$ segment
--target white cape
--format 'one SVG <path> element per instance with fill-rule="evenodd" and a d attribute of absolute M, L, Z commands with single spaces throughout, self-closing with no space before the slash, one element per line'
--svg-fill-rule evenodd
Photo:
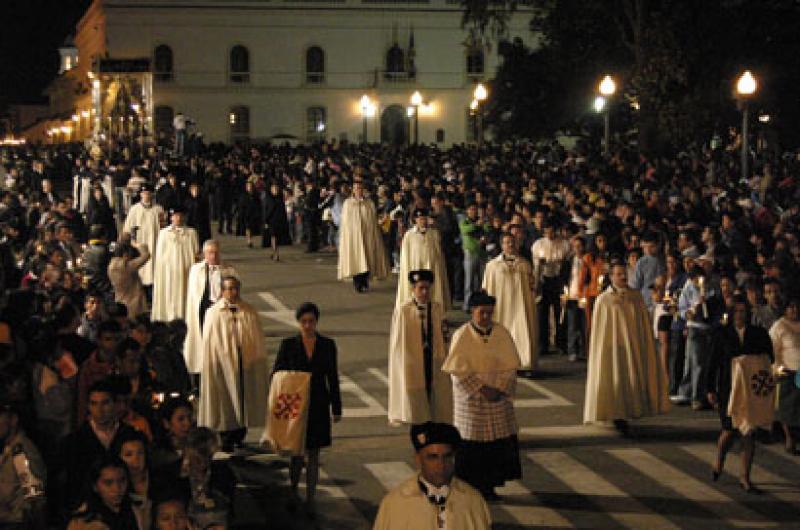
<path fill-rule="evenodd" d="M 511 263 L 506 263 L 502 254 L 488 262 L 484 273 L 483 288 L 497 299 L 493 318 L 507 328 L 513 338 L 519 355 L 521 368 L 526 369 L 535 369 L 537 365 L 538 331 L 537 309 L 532 296 L 533 280 L 532 265 L 524 258 L 518 257 Z"/>
<path fill-rule="evenodd" d="M 772 374 L 770 359 L 766 353 L 761 355 L 742 355 L 732 358 L 731 363 L 732 384 L 730 399 L 728 405 L 727 413 L 731 418 L 733 426 L 745 436 L 758 427 L 770 429 L 774 420 L 775 410 L 775 393 L 776 384 Z"/>
<path fill-rule="evenodd" d="M 151 317 L 153 321 L 163 321 L 168 322 L 175 319 L 183 319 L 185 315 L 187 296 L 187 287 L 190 268 L 194 263 L 199 250 L 197 234 L 194 229 L 187 227 L 176 229 L 168 227 L 161 230 L 159 234 L 156 250 L 156 260 Z"/>
<path fill-rule="evenodd" d="M 369 199 L 360 200 L 351 197 L 345 200 L 341 213 L 339 250 L 338 259 L 338 279 L 343 280 L 368 271 L 373 278 L 379 279 L 384 278 L 388 275 L 388 265 L 374 203 Z"/>
<path fill-rule="evenodd" d="M 615 290 L 610 287 L 597 297 L 593 311 L 584 413 L 584 423 L 643 417 L 667 412 L 669 408 L 667 376 L 658 360 L 649 315 L 640 292 L 632 289 Z"/>
<path fill-rule="evenodd" d="M 414 227 L 405 233 L 402 242 L 400 254 L 400 265 L 396 303 L 396 307 L 400 307 L 412 298 L 412 287 L 408 279 L 409 273 L 414 270 L 426 269 L 434 272 L 434 281 L 431 292 L 431 299 L 440 304 L 446 312 L 450 306 L 450 297 L 447 271 L 441 249 L 439 232 L 435 229 L 428 229 L 424 234 Z"/>
<path fill-rule="evenodd" d="M 207 265 L 206 261 L 202 261 L 191 266 L 188 278 L 188 289 L 185 316 L 187 331 L 183 352 L 188 372 L 193 374 L 200 373 L 202 366 L 202 330 L 200 326 L 200 306 L 206 285 Z M 237 276 L 236 270 L 224 263 L 220 267 L 220 277 Z"/>
<path fill-rule="evenodd" d="M 203 364 L 199 404 L 198 425 L 208 427 L 218 431 L 228 431 L 244 427 L 263 426 L 265 418 L 268 395 L 267 375 L 268 371 L 266 354 L 263 341 L 263 333 L 256 310 L 244 301 L 238 303 L 238 310 L 235 314 L 229 310 L 225 300 L 221 299 L 207 310 L 203 333 Z M 237 329 L 241 338 L 241 348 L 237 349 L 235 334 Z M 241 374 L 239 368 L 239 351 L 241 355 Z M 239 406 L 243 399 L 244 407 Z"/>
<path fill-rule="evenodd" d="M 414 300 L 395 308 L 391 324 L 389 342 L 389 363 L 388 367 L 389 387 L 389 397 L 388 416 L 390 424 L 419 424 L 429 421 L 452 423 L 453 406 L 452 397 L 452 383 L 450 377 L 441 369 L 447 353 L 442 332 L 443 311 L 440 305 L 435 302 L 431 302 L 431 324 L 433 336 L 433 351 L 431 397 L 429 402 L 426 391 L 424 373 L 424 356 L 422 344 L 422 327 Z"/>
<path fill-rule="evenodd" d="M 133 234 L 134 227 L 138 227 L 136 238 L 137 242 L 145 244 L 151 251 L 151 255 L 150 259 L 143 267 L 139 269 L 139 274 L 143 285 L 152 285 L 154 274 L 154 264 L 157 257 L 157 240 L 161 229 L 160 222 L 164 214 L 162 207 L 156 204 L 152 204 L 149 208 L 145 208 L 140 201 L 132 206 L 125 220 L 123 232 Z"/>

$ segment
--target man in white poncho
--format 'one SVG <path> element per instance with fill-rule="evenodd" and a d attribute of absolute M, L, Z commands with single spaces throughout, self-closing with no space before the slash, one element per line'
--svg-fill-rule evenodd
<path fill-rule="evenodd" d="M 429 213 L 427 209 L 419 208 L 413 211 L 414 226 L 404 234 L 400 252 L 400 267 L 396 303 L 396 307 L 400 307 L 412 298 L 412 286 L 403 280 L 414 270 L 431 270 L 434 277 L 431 293 L 431 299 L 439 304 L 446 312 L 450 306 L 450 297 L 446 266 L 441 248 L 440 233 L 434 228 L 429 227 Z"/>
<path fill-rule="evenodd" d="M 463 439 L 456 461 L 456 475 L 480 491 L 486 500 L 499 500 L 495 488 L 510 480 L 521 478 L 516 420 L 513 405 L 519 359 L 513 339 L 504 326 L 491 319 L 496 300 L 481 289 L 471 295 L 469 302 L 472 320 L 455 331 L 449 353 L 442 369 L 453 378 L 454 422 Z"/>
<path fill-rule="evenodd" d="M 151 251 L 150 259 L 138 272 L 143 285 L 149 296 L 152 295 L 152 289 L 154 274 L 154 265 L 156 257 L 157 242 L 162 223 L 165 219 L 165 213 L 162 207 L 153 202 L 153 189 L 151 184 L 143 184 L 140 189 L 140 201 L 130 208 L 123 227 L 123 233 L 128 234 L 135 242 L 146 245 Z"/>
<path fill-rule="evenodd" d="M 187 300 L 185 318 L 187 326 L 187 333 L 184 346 L 184 357 L 188 371 L 196 380 L 202 369 L 202 332 L 206 311 L 221 298 L 221 278 L 228 276 L 237 276 L 236 271 L 230 266 L 221 261 L 219 243 L 214 240 L 206 240 L 203 245 L 203 260 L 193 265 L 189 271 Z"/>
<path fill-rule="evenodd" d="M 240 281 L 234 277 L 225 277 L 222 281 L 222 298 L 207 311 L 203 331 L 203 362 L 199 405 L 198 424 L 221 432 L 225 447 L 229 450 L 244 439 L 248 427 L 264 426 L 268 390 L 267 377 L 267 362 L 263 341 L 263 336 L 257 311 L 240 298 Z"/>
<path fill-rule="evenodd" d="M 385 278 L 388 274 L 388 264 L 383 244 L 374 203 L 365 196 L 363 181 L 356 179 L 354 183 L 352 196 L 345 200 L 342 210 L 340 228 L 340 236 L 338 260 L 338 280 L 352 278 L 355 290 L 362 293 L 368 291 L 370 275 L 376 279 Z"/>
<path fill-rule="evenodd" d="M 390 424 L 421 424 L 429 421 L 451 423 L 453 410 L 451 378 L 441 368 L 447 354 L 443 334 L 444 314 L 441 306 L 431 299 L 431 287 L 435 280 L 435 274 L 428 270 L 416 270 L 409 273 L 408 282 L 412 287 L 412 299 L 395 308 L 390 328 L 389 351 L 389 399 L 388 416 Z"/>
<path fill-rule="evenodd" d="M 172 224 L 160 231 L 156 248 L 156 261 L 153 288 L 153 297 L 151 315 L 152 320 L 169 322 L 175 319 L 183 319 L 185 315 L 189 272 L 196 259 L 199 249 L 196 231 L 192 228 L 185 226 L 185 210 L 181 207 L 175 207 L 170 211 Z"/>
<path fill-rule="evenodd" d="M 494 313 L 495 320 L 507 328 L 514 340 L 520 359 L 521 370 L 532 371 L 536 369 L 538 357 L 538 326 L 536 306 L 533 293 L 534 279 L 532 265 L 527 259 L 518 255 L 516 240 L 513 234 L 505 233 L 501 240 L 502 253 L 487 263 L 484 274 L 483 288 L 498 300 Z"/>
<path fill-rule="evenodd" d="M 667 376 L 658 359 L 655 347 L 651 321 L 640 291 L 629 289 L 626 278 L 626 266 L 620 262 L 615 262 L 610 269 L 611 286 L 597 297 L 593 311 L 584 413 L 584 423 L 612 422 L 625 435 L 628 428 L 627 420 L 665 413 L 669 408 Z"/>

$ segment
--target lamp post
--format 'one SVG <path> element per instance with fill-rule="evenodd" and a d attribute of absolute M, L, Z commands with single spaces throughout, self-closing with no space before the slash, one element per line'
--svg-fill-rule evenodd
<path fill-rule="evenodd" d="M 419 91 L 415 91 L 411 97 L 411 105 L 413 109 L 414 127 L 414 144 L 417 145 L 419 144 L 419 108 L 423 101 L 422 96 Z"/>
<path fill-rule="evenodd" d="M 370 99 L 368 95 L 364 94 L 360 100 L 360 107 L 363 121 L 362 140 L 364 144 L 368 143 L 368 118 L 373 117 L 376 112 L 376 104 L 372 101 Z"/>
<path fill-rule="evenodd" d="M 610 152 L 610 99 L 616 91 L 616 84 L 614 80 L 610 75 L 606 75 L 599 84 L 598 88 L 599 92 L 603 98 L 603 102 L 599 111 L 605 110 L 604 119 L 604 147 L 603 152 L 605 156 L 608 156 Z M 595 107 L 597 111 L 599 103 L 599 98 L 595 100 Z"/>
<path fill-rule="evenodd" d="M 736 85 L 736 89 L 742 110 L 742 132 L 741 155 L 741 172 L 742 178 L 747 178 L 749 173 L 748 119 L 749 121 L 749 115 L 748 100 L 756 91 L 758 86 L 756 80 L 748 69 L 739 77 Z"/>
<path fill-rule="evenodd" d="M 482 103 L 488 98 L 488 92 L 485 86 L 480 82 L 475 88 L 473 94 L 475 106 L 474 110 L 476 114 L 477 129 L 478 129 L 477 133 L 478 149 L 482 149 L 483 138 Z"/>

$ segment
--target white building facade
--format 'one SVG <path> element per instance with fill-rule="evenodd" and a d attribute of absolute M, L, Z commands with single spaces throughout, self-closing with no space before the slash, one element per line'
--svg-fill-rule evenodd
<path fill-rule="evenodd" d="M 71 111 L 79 117 L 96 110 L 98 96 L 91 91 L 100 60 L 149 60 L 152 87 L 142 92 L 153 101 L 141 102 L 149 115 L 143 118 L 146 130 L 168 135 L 174 113 L 181 112 L 193 120 L 207 142 L 260 141 L 293 137 L 304 143 L 321 139 L 357 141 L 379 141 L 403 143 L 416 140 L 445 146 L 472 140 L 475 135 L 469 109 L 477 83 L 491 79 L 498 65 L 497 46 L 488 47 L 476 41 L 462 25 L 462 7 L 453 0 L 96 0 L 78 24 L 74 40 L 79 56 L 61 76 L 71 76 L 79 88 Z M 530 44 L 533 37 L 528 28 L 531 13 L 519 12 L 510 20 L 508 37 L 520 37 Z M 410 108 L 412 93 L 420 92 L 422 104 Z M 92 118 L 92 126 L 104 124 L 105 115 Z"/>

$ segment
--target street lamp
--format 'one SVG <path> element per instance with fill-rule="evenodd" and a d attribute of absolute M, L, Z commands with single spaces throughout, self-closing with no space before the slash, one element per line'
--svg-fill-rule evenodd
<path fill-rule="evenodd" d="M 367 119 L 374 116 L 376 111 L 376 105 L 370 99 L 368 95 L 364 94 L 360 100 L 360 106 L 363 122 L 362 140 L 364 143 L 368 143 L 368 124 Z"/>
<path fill-rule="evenodd" d="M 758 87 L 757 81 L 748 69 L 737 79 L 736 88 L 742 110 L 742 133 L 741 156 L 741 172 L 743 178 L 747 178 L 749 173 L 748 119 L 749 115 L 748 100 L 756 91 Z"/>
<path fill-rule="evenodd" d="M 423 101 L 422 96 L 419 91 L 415 91 L 411 97 L 411 106 L 413 107 L 414 127 L 414 142 L 416 146 L 419 142 L 419 132 L 418 128 L 419 120 L 419 108 Z"/>
<path fill-rule="evenodd" d="M 598 86 L 599 93 L 601 94 L 602 99 L 599 97 L 595 99 L 595 108 L 597 112 L 601 112 L 605 109 L 604 118 L 604 153 L 607 157 L 610 151 L 610 100 L 617 90 L 616 83 L 610 75 L 606 75 L 601 81 Z"/>
<path fill-rule="evenodd" d="M 483 142 L 482 103 L 488 98 L 488 92 L 485 86 L 480 82 L 475 88 L 473 94 L 475 106 L 473 110 L 476 115 L 477 129 L 478 129 L 477 133 L 478 149 L 481 149 Z"/>

